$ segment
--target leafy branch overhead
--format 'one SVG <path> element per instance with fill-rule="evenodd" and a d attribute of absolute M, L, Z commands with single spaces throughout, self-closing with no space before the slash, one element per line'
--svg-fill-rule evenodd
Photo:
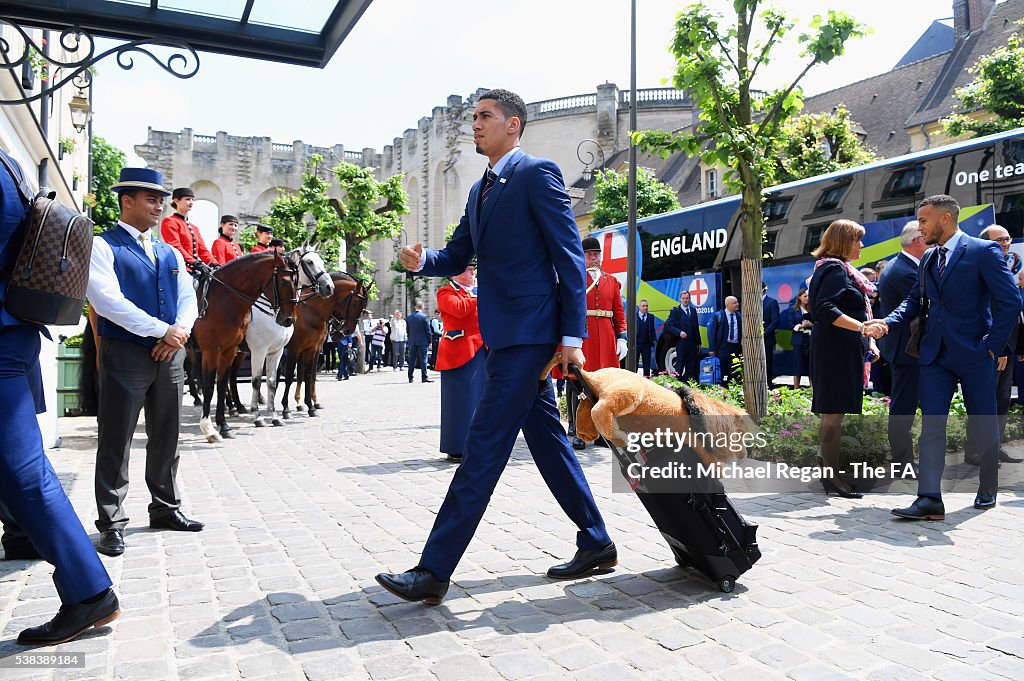
<path fill-rule="evenodd" d="M 989 55 L 984 56 L 968 71 L 975 77 L 972 82 L 956 91 L 962 113 L 957 113 L 943 120 L 946 133 L 956 136 L 971 133 L 974 137 L 1011 130 L 1024 126 L 1024 40 L 1018 30 L 1009 37 L 1006 45 L 998 48 Z M 1016 23 L 1024 28 L 1024 19 Z"/>
<path fill-rule="evenodd" d="M 795 26 L 779 9 L 760 10 L 760 0 L 732 0 L 734 23 L 700 4 L 689 5 L 677 16 L 671 50 L 677 62 L 672 85 L 690 92 L 700 116 L 695 129 L 635 132 L 633 139 L 642 149 L 659 152 L 664 158 L 676 151 L 701 158 L 706 165 L 726 167 L 723 179 L 731 191 L 742 193 L 739 219 L 743 241 L 741 268 L 741 294 L 744 328 L 759 332 L 744 336 L 744 400 L 751 414 L 760 419 L 766 412 L 767 391 L 764 346 L 759 337 L 762 326 L 760 298 L 764 217 L 761 210 L 764 187 L 775 182 L 782 169 L 776 157 L 784 139 L 784 126 L 804 107 L 800 82 L 811 69 L 843 54 L 847 40 L 864 35 L 868 29 L 845 14 L 831 10 L 824 16 L 814 16 L 809 24 L 810 31 L 799 35 L 802 62 L 786 85 L 768 90 L 754 89 L 755 79 L 770 67 L 773 49 L 789 37 Z"/>
<path fill-rule="evenodd" d="M 628 219 L 628 175 L 607 170 L 598 173 L 595 185 L 595 195 L 590 228 L 595 229 L 624 222 Z M 637 169 L 637 218 L 663 213 L 680 207 L 677 197 L 670 186 L 658 180 L 656 176 L 642 168 Z"/>
<path fill-rule="evenodd" d="M 379 239 L 392 239 L 399 234 L 402 227 L 400 216 L 408 213 L 406 194 L 402 186 L 403 175 L 392 176 L 379 183 L 374 177 L 372 168 L 364 168 L 343 161 L 328 172 L 324 172 L 322 155 L 312 155 L 309 160 L 299 190 L 292 193 L 284 192 L 273 202 L 264 219 L 291 248 L 297 246 L 309 236 L 319 243 L 326 262 L 338 262 L 339 243 L 345 243 L 345 261 L 343 268 L 371 287 L 376 264 L 365 256 L 368 245 Z M 334 178 L 340 199 L 328 195 L 333 186 L 330 176 Z"/>

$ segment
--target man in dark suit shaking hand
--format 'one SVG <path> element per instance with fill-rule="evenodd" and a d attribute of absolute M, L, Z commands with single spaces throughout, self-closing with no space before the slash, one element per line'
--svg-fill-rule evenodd
<path fill-rule="evenodd" d="M 452 276 L 463 272 L 476 254 L 479 263 L 478 313 L 482 338 L 488 349 L 485 386 L 467 436 L 462 462 L 455 474 L 416 567 L 401 574 L 377 574 L 377 582 L 402 599 L 438 604 L 447 592 L 452 573 L 470 543 L 518 435 L 523 432 L 540 473 L 566 515 L 577 527 L 575 558 L 548 571 L 549 578 L 576 578 L 617 565 L 617 554 L 559 418 L 559 413 L 550 384 L 538 389 L 539 376 L 561 342 L 563 373 L 569 362 L 583 367 L 582 339 L 586 333 L 586 278 L 582 246 L 562 176 L 555 163 L 523 154 L 518 145 L 526 120 L 526 107 L 521 97 L 503 89 L 482 94 L 474 111 L 472 128 L 477 151 L 490 160 L 483 177 L 471 188 L 465 213 L 445 249 L 423 249 L 421 244 L 404 247 L 399 257 L 406 268 L 428 276 Z"/>
<path fill-rule="evenodd" d="M 913 463 L 912 425 L 919 405 L 919 368 L 918 359 L 907 354 L 906 347 L 910 333 L 907 325 L 902 325 L 891 334 L 879 339 L 878 346 L 885 360 L 890 364 L 892 371 L 892 389 L 888 428 L 888 441 L 891 449 L 892 463 Z M 880 309 L 882 318 L 892 312 L 907 298 L 918 279 L 918 269 L 922 257 L 927 247 L 916 220 L 905 224 L 900 236 L 901 251 L 884 270 L 879 283 Z"/>
<path fill-rule="evenodd" d="M 920 402 L 923 416 L 917 498 L 909 508 L 892 510 L 895 515 L 914 520 L 940 520 L 945 518 L 940 486 L 945 461 L 946 423 L 952 398 L 959 381 L 981 460 L 980 483 L 974 506 L 979 509 L 992 508 L 997 501 L 999 437 L 996 402 L 996 358 L 1002 350 L 1020 311 L 1020 299 L 998 244 L 967 236 L 958 226 L 959 204 L 949 195 L 935 195 L 922 200 L 916 216 L 926 244 L 936 246 L 925 255 L 918 279 L 908 297 L 884 319 L 865 323 L 866 332 L 876 337 L 909 323 L 920 311 L 921 292 L 929 305 L 926 329 L 920 343 Z"/>

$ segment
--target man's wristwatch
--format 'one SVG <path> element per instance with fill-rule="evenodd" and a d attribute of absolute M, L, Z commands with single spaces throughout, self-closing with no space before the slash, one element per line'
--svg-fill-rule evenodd
<path fill-rule="evenodd" d="M 859 324 L 858 331 L 861 336 L 863 336 L 865 327 L 864 323 L 860 322 Z"/>

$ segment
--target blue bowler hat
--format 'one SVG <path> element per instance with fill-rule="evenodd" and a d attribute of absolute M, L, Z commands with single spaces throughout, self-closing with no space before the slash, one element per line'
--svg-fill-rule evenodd
<path fill-rule="evenodd" d="M 163 177 L 161 172 L 148 168 L 123 168 L 120 172 L 118 183 L 111 186 L 111 191 L 117 191 L 131 189 L 142 189 L 157 193 L 165 197 L 170 196 L 171 192 L 166 190 L 163 185 Z"/>

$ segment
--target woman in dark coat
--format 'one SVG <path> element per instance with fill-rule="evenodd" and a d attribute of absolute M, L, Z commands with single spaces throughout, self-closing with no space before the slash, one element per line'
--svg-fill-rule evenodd
<path fill-rule="evenodd" d="M 792 307 L 788 311 L 787 324 L 793 330 L 791 343 L 793 350 L 793 388 L 800 388 L 802 376 L 809 374 L 810 333 L 812 324 L 807 317 L 809 313 L 808 290 L 804 288 L 799 291 Z"/>
<path fill-rule="evenodd" d="M 864 228 L 853 220 L 836 220 L 826 229 L 819 247 L 812 254 L 818 257 L 809 286 L 809 302 L 813 324 L 811 336 L 810 375 L 813 385 L 812 411 L 820 415 L 819 440 L 824 465 L 838 472 L 842 420 L 847 413 L 861 414 L 865 373 L 865 359 L 876 361 L 879 355 L 875 341 L 864 336 L 864 322 L 871 318 L 870 297 L 875 287 L 849 263 L 860 256 Z M 833 492 L 847 498 L 859 498 L 863 495 L 852 492 L 846 482 L 836 476 L 821 479 L 826 493 Z"/>

